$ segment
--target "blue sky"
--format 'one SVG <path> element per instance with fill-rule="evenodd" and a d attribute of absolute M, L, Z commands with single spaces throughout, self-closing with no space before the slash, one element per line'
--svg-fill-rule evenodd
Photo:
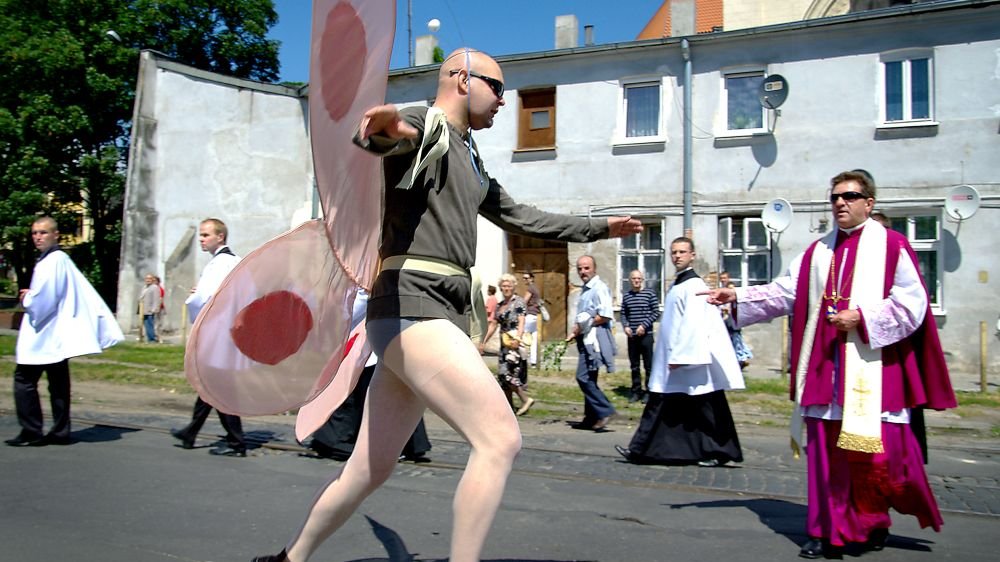
<path fill-rule="evenodd" d="M 485 2 L 481 0 L 413 0 L 412 28 L 414 37 L 428 33 L 426 23 L 433 18 L 441 20 L 441 27 L 437 34 L 440 46 L 447 52 L 466 45 L 497 55 L 549 50 L 554 48 L 554 22 L 557 15 L 575 14 L 579 20 L 581 45 L 584 25 L 595 25 L 595 43 L 600 44 L 633 41 L 661 4 L 663 0 L 508 0 L 504 2 Z M 282 42 L 280 56 L 282 81 L 308 82 L 308 64 L 311 23 L 311 0 L 274 0 L 280 19 L 269 35 Z M 407 0 L 397 0 L 397 19 L 395 43 L 390 65 L 393 69 L 407 66 Z"/>

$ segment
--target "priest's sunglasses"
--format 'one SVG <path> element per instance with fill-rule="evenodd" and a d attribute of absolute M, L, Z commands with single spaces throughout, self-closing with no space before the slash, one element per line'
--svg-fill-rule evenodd
<path fill-rule="evenodd" d="M 869 197 L 864 194 L 859 192 L 853 191 L 846 191 L 846 192 L 830 194 L 830 200 L 831 204 L 836 204 L 838 198 L 843 198 L 844 201 L 848 203 L 861 199 L 866 199 Z"/>
<path fill-rule="evenodd" d="M 469 75 L 480 79 L 486 82 L 497 98 L 502 98 L 505 90 L 505 86 L 503 82 L 494 78 L 469 70 L 468 73 Z M 461 71 L 456 69 L 450 71 L 450 75 L 453 76 Z"/>

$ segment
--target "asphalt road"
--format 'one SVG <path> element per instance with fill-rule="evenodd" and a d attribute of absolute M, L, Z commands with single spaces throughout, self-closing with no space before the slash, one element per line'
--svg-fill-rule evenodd
<path fill-rule="evenodd" d="M 74 445 L 0 449 L 0 562 L 85 561 L 242 561 L 279 550 L 297 528 L 316 490 L 337 471 L 341 463 L 302 456 L 292 437 L 291 421 L 246 420 L 250 438 L 261 444 L 245 459 L 210 456 L 206 450 L 220 429 L 213 418 L 194 451 L 177 448 L 166 430 L 187 421 L 181 416 L 157 413 L 79 413 L 74 420 Z M 779 429 L 740 427 L 746 463 L 722 468 L 634 466 L 621 461 L 611 447 L 630 438 L 628 427 L 600 434 L 570 430 L 562 420 L 524 423 L 525 444 L 484 552 L 484 561 L 560 561 L 797 560 L 798 544 L 804 540 L 804 464 L 788 455 L 786 434 Z M 432 463 L 402 463 L 391 480 L 363 504 L 354 517 L 323 546 L 313 561 L 444 560 L 448 551 L 451 499 L 468 450 L 453 432 L 436 419 L 429 419 Z M 932 444 L 929 474 L 945 516 L 942 533 L 919 529 L 914 518 L 896 515 L 888 547 L 880 553 L 864 553 L 864 559 L 889 561 L 996 560 L 1000 544 L 1000 448 L 993 442 Z M 18 426 L 10 410 L 0 412 L 0 434 L 15 436 Z"/>

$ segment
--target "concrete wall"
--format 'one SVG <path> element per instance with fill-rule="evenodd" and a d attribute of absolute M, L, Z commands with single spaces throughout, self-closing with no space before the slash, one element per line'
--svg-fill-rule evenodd
<path fill-rule="evenodd" d="M 152 53 L 143 53 L 141 64 L 127 180 L 121 267 L 119 277 L 118 320 L 126 331 L 137 327 L 134 312 L 144 273 L 151 272 L 164 279 L 168 314 L 164 327 L 168 332 L 181 328 L 182 303 L 210 257 L 197 247 L 197 227 L 202 218 L 218 217 L 229 226 L 229 242 L 235 253 L 243 255 L 291 227 L 293 213 L 311 203 L 313 179 L 307 134 L 305 101 L 294 89 L 220 77 L 156 58 Z"/>

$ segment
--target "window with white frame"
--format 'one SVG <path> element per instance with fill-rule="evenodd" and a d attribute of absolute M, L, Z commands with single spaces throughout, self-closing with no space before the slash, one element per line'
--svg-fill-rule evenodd
<path fill-rule="evenodd" d="M 662 142 L 665 137 L 663 129 L 662 79 L 658 78 L 622 80 L 619 101 L 618 130 L 615 143 L 647 142 Z"/>
<path fill-rule="evenodd" d="M 758 133 L 767 131 L 766 112 L 759 101 L 759 91 L 767 73 L 762 69 L 742 69 L 723 72 L 722 95 L 722 106 L 725 117 L 725 134 Z"/>
<path fill-rule="evenodd" d="M 936 309 L 943 309 L 942 273 L 943 269 L 940 214 L 926 211 L 916 211 L 909 214 L 892 213 L 889 217 L 892 229 L 906 236 L 917 257 L 919 271 L 928 290 L 932 307 Z"/>
<path fill-rule="evenodd" d="M 719 221 L 719 272 L 728 272 L 731 280 L 737 287 L 764 284 L 771 280 L 770 234 L 759 217 L 721 217 Z"/>
<path fill-rule="evenodd" d="M 933 59 L 931 50 L 920 49 L 881 54 L 881 91 L 880 121 L 885 124 L 933 122 Z"/>
<path fill-rule="evenodd" d="M 643 222 L 643 232 L 621 238 L 619 253 L 619 296 L 630 290 L 629 273 L 637 269 L 644 273 L 645 287 L 654 290 L 662 302 L 663 290 L 663 270 L 664 254 L 661 222 Z"/>

